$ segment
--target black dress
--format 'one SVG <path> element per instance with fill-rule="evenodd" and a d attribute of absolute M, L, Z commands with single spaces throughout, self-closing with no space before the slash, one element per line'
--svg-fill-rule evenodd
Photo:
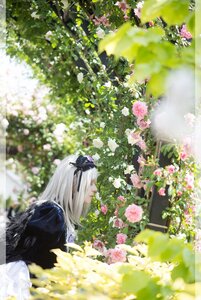
<path fill-rule="evenodd" d="M 56 255 L 49 250 L 59 248 L 66 252 L 66 245 L 65 247 L 67 233 L 67 229 L 62 208 L 58 204 L 53 201 L 47 201 L 45 202 L 32 204 L 26 211 L 15 217 L 11 220 L 7 226 L 6 235 L 6 263 L 22 260 L 27 264 L 35 263 L 45 269 L 53 267 L 56 260 Z"/>

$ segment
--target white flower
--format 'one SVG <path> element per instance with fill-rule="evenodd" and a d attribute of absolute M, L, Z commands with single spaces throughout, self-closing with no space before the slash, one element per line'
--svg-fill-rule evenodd
<path fill-rule="evenodd" d="M 94 212 L 97 217 L 100 213 L 100 211 L 99 210 L 95 210 L 95 212 Z"/>
<path fill-rule="evenodd" d="M 103 29 L 99 27 L 98 27 L 96 31 L 96 35 L 97 33 L 98 38 L 102 39 L 105 35 L 105 33 Z"/>
<path fill-rule="evenodd" d="M 111 178 L 110 176 L 108 179 L 109 182 L 112 182 L 113 180 L 112 176 Z"/>
<path fill-rule="evenodd" d="M 53 133 L 58 142 L 62 142 L 63 140 L 64 131 L 66 130 L 66 125 L 63 123 L 59 123 L 58 125 L 57 123 L 55 130 L 54 129 Z"/>
<path fill-rule="evenodd" d="M 25 128 L 23 131 L 24 135 L 29 135 L 29 129 Z"/>
<path fill-rule="evenodd" d="M 49 41 L 50 41 L 53 34 L 52 31 L 48 31 L 45 35 L 45 39 Z"/>
<path fill-rule="evenodd" d="M 43 144 L 43 148 L 46 152 L 47 151 L 51 150 L 51 145 L 49 144 L 45 144 L 44 146 Z"/>
<path fill-rule="evenodd" d="M 1 122 L 3 128 L 6 129 L 8 127 L 9 123 L 7 119 L 5 117 Z"/>
<path fill-rule="evenodd" d="M 116 188 L 120 188 L 121 186 L 121 178 L 119 177 L 117 178 L 113 181 L 114 188 L 115 187 Z"/>
<path fill-rule="evenodd" d="M 31 15 L 31 17 L 35 19 L 39 19 L 40 18 L 39 14 L 38 16 L 36 11 L 34 11 Z"/>
<path fill-rule="evenodd" d="M 96 148 L 101 148 L 103 145 L 103 143 L 100 138 L 96 138 L 98 139 L 94 139 L 93 142 L 93 146 Z"/>
<path fill-rule="evenodd" d="M 114 139 L 110 139 L 110 137 L 108 141 L 108 146 L 112 152 L 115 152 L 116 148 L 119 147 L 119 146 Z"/>
<path fill-rule="evenodd" d="M 96 192 L 95 196 L 98 201 L 102 200 L 101 199 L 99 192 Z"/>
<path fill-rule="evenodd" d="M 80 84 L 83 80 L 83 73 L 81 72 L 77 74 L 77 79 Z"/>
<path fill-rule="evenodd" d="M 128 165 L 124 172 L 124 174 L 130 174 L 132 170 L 133 171 L 134 170 L 134 166 L 132 165 Z"/>
<path fill-rule="evenodd" d="M 126 107 L 124 107 L 121 111 L 124 116 L 128 116 L 129 114 L 129 109 Z"/>
<path fill-rule="evenodd" d="M 134 133 L 135 132 L 129 132 L 131 133 L 127 136 L 128 142 L 129 144 L 133 145 L 140 141 L 141 140 L 139 135 Z"/>
<path fill-rule="evenodd" d="M 105 83 L 104 86 L 110 88 L 111 86 L 111 82 L 109 81 Z"/>
<path fill-rule="evenodd" d="M 103 122 L 101 122 L 100 125 L 101 128 L 105 128 L 105 123 Z"/>
<path fill-rule="evenodd" d="M 96 161 L 97 161 L 101 158 L 100 157 L 97 153 L 93 155 L 92 158 Z"/>
<path fill-rule="evenodd" d="M 128 136 L 131 132 L 132 130 L 128 128 L 125 130 L 125 134 Z"/>

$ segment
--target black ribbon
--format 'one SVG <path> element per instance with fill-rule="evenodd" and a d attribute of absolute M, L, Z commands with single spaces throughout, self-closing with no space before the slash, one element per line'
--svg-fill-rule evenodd
<path fill-rule="evenodd" d="M 80 155 L 77 159 L 75 163 L 71 162 L 69 163 L 76 167 L 74 174 L 75 176 L 80 170 L 80 174 L 78 184 L 77 191 L 79 192 L 81 181 L 83 171 L 84 172 L 92 168 L 96 167 L 96 165 L 95 165 L 92 157 L 88 156 L 84 156 Z"/>

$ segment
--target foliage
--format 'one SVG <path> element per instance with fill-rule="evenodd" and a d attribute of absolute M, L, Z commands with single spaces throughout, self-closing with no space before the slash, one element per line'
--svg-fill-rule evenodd
<path fill-rule="evenodd" d="M 32 115 L 26 113 L 23 107 L 19 109 L 17 117 L 12 112 L 8 113 L 8 157 L 18 159 L 26 171 L 31 193 L 35 198 L 41 192 L 55 166 L 51 162 L 75 151 L 81 153 L 90 153 L 96 159 L 100 174 L 98 182 L 99 194 L 93 202 L 91 212 L 82 223 L 83 227 L 79 229 L 78 239 L 81 244 L 85 239 L 93 241 L 100 240 L 108 247 L 114 247 L 116 243 L 116 234 L 121 233 L 128 235 L 127 243 L 132 244 L 133 237 L 147 225 L 150 201 L 155 187 L 160 192 L 168 186 L 167 192 L 170 198 L 171 208 L 164 213 L 164 217 L 171 217 L 170 233 L 175 234 L 182 233 L 191 241 L 193 234 L 193 185 L 187 187 L 186 175 L 193 173 L 196 168 L 190 154 L 181 159 L 182 147 L 166 147 L 166 154 L 170 156 L 175 172 L 169 173 L 168 167 L 161 168 L 161 176 L 154 175 L 154 171 L 160 167 L 159 162 L 158 143 L 153 136 L 150 127 L 150 121 L 153 110 L 158 103 L 158 96 L 163 94 L 165 80 L 170 70 L 185 64 L 193 67 L 193 42 L 187 37 L 181 35 L 182 23 L 186 23 L 189 31 L 193 26 L 193 11 L 186 12 L 187 2 L 164 1 L 158 6 L 152 6 L 152 1 L 148 1 L 141 10 L 142 2 L 133 1 L 114 3 L 114 1 L 75 1 L 19 1 L 7 0 L 7 53 L 30 65 L 40 82 L 49 87 L 48 98 L 53 107 L 53 112 L 46 112 L 47 118 L 38 123 L 36 119 L 41 108 L 48 110 L 48 104 L 44 102 L 35 106 Z M 142 222 L 129 222 L 125 214 L 126 210 L 133 203 L 143 208 Z M 132 111 L 133 104 L 139 101 L 147 106 L 147 113 L 141 121 Z M 56 140 L 54 132 L 57 125 L 63 123 L 66 129 L 63 141 Z M 180 12 L 172 22 L 171 16 L 174 4 Z M 104 50 L 115 55 L 109 57 L 104 53 L 98 53 L 98 43 L 100 51 Z M 149 23 L 147 23 L 147 14 L 150 4 L 152 9 Z M 33 173 L 33 167 L 37 168 L 38 174 Z M 28 136 L 24 135 L 25 129 L 29 131 Z M 15 151 L 9 151 L 13 147 Z M 178 189 L 182 194 L 178 195 Z M 106 38 L 101 40 L 107 34 Z"/>
<path fill-rule="evenodd" d="M 35 265 L 30 266 L 31 272 L 37 275 L 37 279 L 33 279 L 33 283 L 38 287 L 32 289 L 32 299 L 135 299 L 194 299 L 195 295 L 195 288 L 199 289 L 201 277 L 199 260 L 195 261 L 195 256 L 191 245 L 182 243 L 184 242 L 175 238 L 169 239 L 167 235 L 147 230 L 136 236 L 135 246 L 121 245 L 121 249 L 127 250 L 127 262 L 118 262 L 109 265 L 96 259 L 101 254 L 93 249 L 87 241 L 82 249 L 76 245 L 70 245 L 76 249 L 71 253 L 65 253 L 59 250 L 53 250 L 57 255 L 57 263 L 53 269 L 44 271 L 39 267 Z M 195 280 L 195 265 L 197 268 L 197 276 Z"/>

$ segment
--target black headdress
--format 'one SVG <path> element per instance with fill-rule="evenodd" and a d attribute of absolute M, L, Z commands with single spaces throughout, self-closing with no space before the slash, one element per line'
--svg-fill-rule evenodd
<path fill-rule="evenodd" d="M 78 172 L 79 171 L 81 171 L 80 174 L 77 190 L 78 191 L 79 191 L 81 182 L 82 174 L 84 172 L 92 168 L 96 167 L 96 164 L 95 166 L 94 161 L 92 157 L 90 156 L 84 156 L 80 155 L 77 159 L 75 163 L 71 162 L 69 163 L 76 167 L 76 169 L 74 173 L 75 176 Z"/>

